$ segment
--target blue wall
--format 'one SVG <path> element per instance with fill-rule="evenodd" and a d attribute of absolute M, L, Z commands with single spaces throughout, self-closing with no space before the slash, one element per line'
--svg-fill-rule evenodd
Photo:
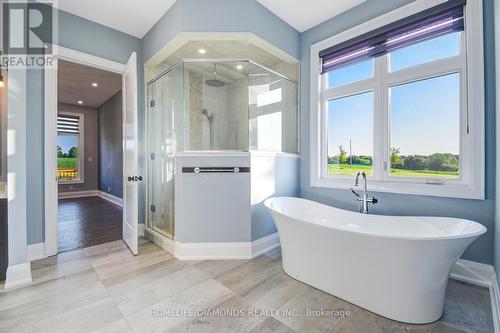
<path fill-rule="evenodd" d="M 44 77 L 43 70 L 29 70 L 27 76 L 27 88 L 29 97 L 27 101 L 27 153 L 29 166 L 28 170 L 27 195 L 27 228 L 28 244 L 43 242 L 44 238 L 44 127 L 44 118 L 43 114 L 44 106 Z M 63 11 L 59 11 L 59 45 L 122 63 L 126 63 L 132 52 L 137 52 L 139 82 L 143 82 L 142 44 L 140 39 L 134 37 Z M 144 87 L 139 83 L 138 100 L 139 110 L 143 110 L 144 100 Z M 139 112 L 139 136 L 144 136 L 144 112 Z M 144 221 L 144 205 L 140 205 L 139 220 Z M 144 203 L 145 193 L 143 185 L 140 192 L 140 200 Z M 140 161 L 144 161 L 144 148 L 140 145 Z M 142 162 L 139 167 L 143 167 Z"/>
<path fill-rule="evenodd" d="M 498 113 L 500 110 L 500 0 L 494 0 L 495 42 L 495 54 L 496 64 L 495 62 L 496 80 L 495 84 L 496 92 L 496 109 Z M 497 280 L 500 286 L 500 279 L 497 278 L 500 276 L 500 229 L 497 224 L 500 223 L 500 177 L 496 176 L 496 192 L 495 219 L 496 223 L 495 227 L 494 248 L 494 264 L 496 272 Z M 500 174 L 500 163 L 497 162 L 500 160 L 500 152 L 497 151 L 500 149 L 500 133 L 497 132 L 496 139 L 497 156 L 496 175 Z M 500 128 L 500 117 L 496 116 L 496 122 L 497 128 Z"/>
<path fill-rule="evenodd" d="M 375 194 L 380 201 L 371 211 L 376 214 L 449 216 L 474 220 L 483 224 L 488 228 L 488 233 L 482 236 L 470 246 L 463 258 L 489 264 L 493 263 L 493 241 L 495 194 L 495 108 L 494 73 L 491 69 L 494 65 L 494 45 L 492 4 L 494 0 L 484 0 L 484 7 L 485 54 L 486 108 L 486 200 L 471 200 L 405 195 L 382 193 Z M 308 30 L 302 34 L 300 43 L 302 64 L 301 69 L 301 149 L 302 153 L 301 174 L 301 196 L 305 198 L 347 209 L 355 210 L 356 206 L 350 191 L 333 189 L 315 188 L 310 187 L 309 166 L 309 80 L 310 46 L 315 43 L 411 2 L 410 0 L 371 0 L 321 24 Z"/>
<path fill-rule="evenodd" d="M 100 191 L 108 193 L 119 198 L 123 198 L 123 151 L 122 116 L 122 91 L 120 90 L 100 106 L 98 110 L 98 137 L 99 157 L 98 188 Z"/>

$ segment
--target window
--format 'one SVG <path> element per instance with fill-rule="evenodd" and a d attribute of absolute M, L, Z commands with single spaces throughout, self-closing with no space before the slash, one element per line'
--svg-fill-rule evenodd
<path fill-rule="evenodd" d="M 350 188 L 353 184 L 353 175 L 363 170 L 369 178 L 370 189 L 374 191 L 482 199 L 484 195 L 484 110 L 482 24 L 481 20 L 468 20 L 465 26 L 465 17 L 471 13 L 482 13 L 480 2 L 471 2 L 464 6 L 464 0 L 450 0 L 443 4 L 433 7 L 422 8 L 423 4 L 411 4 L 389 14 L 393 23 L 387 24 L 388 18 L 380 18 L 312 46 L 311 72 L 319 78 L 311 81 L 311 185 L 318 187 Z M 352 35 L 352 39 L 346 39 L 345 35 Z"/>
<path fill-rule="evenodd" d="M 60 183 L 84 183 L 83 172 L 83 114 L 62 112 L 58 114 L 57 121 L 57 129 L 58 133 L 57 138 L 57 144 L 58 178 Z"/>

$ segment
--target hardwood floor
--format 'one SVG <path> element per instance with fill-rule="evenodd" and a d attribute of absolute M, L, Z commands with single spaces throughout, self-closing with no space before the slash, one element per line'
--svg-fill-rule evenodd
<path fill-rule="evenodd" d="M 63 199 L 59 199 L 58 220 L 58 252 L 64 252 L 80 248 L 88 247 L 112 241 L 119 240 L 122 238 L 122 208 L 100 197 L 90 197 Z"/>
<path fill-rule="evenodd" d="M 281 252 L 279 248 L 251 260 L 180 261 L 154 244 L 140 238 L 139 243 L 139 255 L 134 256 L 121 240 L 63 253 L 56 256 L 32 262 L 33 283 L 26 287 L 0 292 L 0 332 L 22 332 L 77 333 L 98 332 L 141 333 L 145 332 L 236 333 L 268 333 L 272 332 L 305 333 L 493 333 L 493 323 L 488 289 L 453 280 L 449 280 L 443 317 L 437 322 L 425 325 L 404 324 L 382 317 L 293 279 L 284 272 L 281 265 Z"/>

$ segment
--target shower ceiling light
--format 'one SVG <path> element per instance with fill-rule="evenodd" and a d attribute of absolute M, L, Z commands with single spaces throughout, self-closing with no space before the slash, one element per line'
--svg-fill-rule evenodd
<path fill-rule="evenodd" d="M 98 87 L 98 83 L 94 82 L 92 84 L 93 87 Z"/>
<path fill-rule="evenodd" d="M 198 49 L 198 53 L 201 54 L 205 54 L 208 52 L 206 50 L 201 48 L 202 49 Z"/>
<path fill-rule="evenodd" d="M 238 65 L 236 66 L 237 70 L 242 70 L 243 69 L 243 65 Z"/>
<path fill-rule="evenodd" d="M 76 103 L 80 104 L 83 104 L 83 101 L 80 100 Z"/>

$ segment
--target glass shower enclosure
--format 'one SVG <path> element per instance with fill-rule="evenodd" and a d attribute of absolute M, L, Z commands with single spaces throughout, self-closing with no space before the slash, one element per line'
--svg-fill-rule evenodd
<path fill-rule="evenodd" d="M 298 88 L 297 83 L 273 71 L 248 60 L 214 60 L 206 61 L 193 59 L 180 61 L 148 84 L 147 90 L 149 107 L 147 114 L 148 190 L 148 228 L 173 240 L 175 232 L 175 198 L 174 191 L 175 169 L 175 157 L 177 153 L 189 151 L 194 153 L 211 151 L 228 152 L 268 151 L 294 153 L 298 153 Z"/>

